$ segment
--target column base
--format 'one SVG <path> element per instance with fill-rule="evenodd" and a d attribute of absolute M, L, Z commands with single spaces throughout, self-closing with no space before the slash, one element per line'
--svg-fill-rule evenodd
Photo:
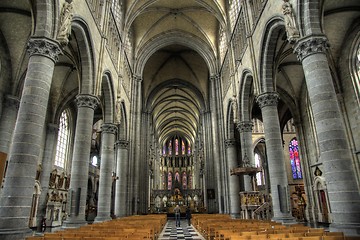
<path fill-rule="evenodd" d="M 239 219 L 240 217 L 240 213 L 230 213 L 230 217 L 233 219 Z"/>
<path fill-rule="evenodd" d="M 80 227 L 88 224 L 87 221 L 83 220 L 77 220 L 73 221 L 69 220 L 70 221 L 64 221 L 62 226 L 60 227 L 63 229 L 74 228 L 78 228 Z"/>
<path fill-rule="evenodd" d="M 31 236 L 33 232 L 31 229 L 27 228 L 25 229 L 1 229 L 0 232 L 0 239 L 3 240 L 16 240 L 25 239 L 25 237 L 27 237 Z"/>
<path fill-rule="evenodd" d="M 347 224 L 331 223 L 329 226 L 330 233 L 331 232 L 344 232 L 345 236 L 351 236 L 360 237 L 360 225 L 358 224 Z"/>
<path fill-rule="evenodd" d="M 275 217 L 271 219 L 274 221 L 279 222 L 283 224 L 287 224 L 289 225 L 294 224 L 298 223 L 297 222 L 294 217 L 290 216 L 284 216 L 282 217 Z"/>
<path fill-rule="evenodd" d="M 113 219 L 109 216 L 106 217 L 98 216 L 94 219 L 94 223 L 98 223 L 112 220 Z"/>

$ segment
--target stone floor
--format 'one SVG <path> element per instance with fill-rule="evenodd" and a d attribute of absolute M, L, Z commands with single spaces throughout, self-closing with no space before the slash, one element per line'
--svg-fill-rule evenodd
<path fill-rule="evenodd" d="M 175 224 L 175 220 L 168 220 L 165 226 L 158 239 L 159 240 L 175 240 L 179 239 L 192 240 L 205 240 L 197 231 L 191 224 L 189 227 L 186 220 L 181 220 L 181 222 L 180 227 L 176 227 Z"/>

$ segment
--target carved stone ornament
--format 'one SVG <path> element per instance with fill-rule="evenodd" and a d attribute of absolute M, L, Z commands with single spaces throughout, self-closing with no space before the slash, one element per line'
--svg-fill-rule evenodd
<path fill-rule="evenodd" d="M 34 37 L 29 40 L 27 47 L 27 50 L 30 56 L 37 55 L 39 55 L 47 57 L 54 61 L 54 63 L 58 61 L 58 58 L 59 54 L 63 54 L 60 48 L 58 43 L 50 39 L 46 38 L 36 38 Z"/>
<path fill-rule="evenodd" d="M 57 39 L 63 47 L 67 45 L 69 41 L 69 37 L 71 33 L 71 22 L 73 18 L 73 8 L 72 1 L 67 0 L 63 5 L 63 7 L 61 11 L 59 27 L 57 38 Z"/>
<path fill-rule="evenodd" d="M 227 148 L 234 147 L 236 144 L 236 140 L 234 139 L 227 139 L 223 142 L 225 142 L 225 148 Z"/>
<path fill-rule="evenodd" d="M 114 134 L 114 136 L 117 132 L 117 126 L 115 124 L 109 123 L 104 123 L 103 125 L 102 123 L 101 129 L 103 133 L 107 133 Z"/>
<path fill-rule="evenodd" d="M 296 42 L 296 40 L 300 37 L 300 33 L 298 29 L 293 11 L 292 6 L 289 2 L 289 0 L 284 0 L 284 2 L 282 6 L 282 12 L 284 15 L 284 19 L 287 36 L 288 41 L 292 44 Z"/>
<path fill-rule="evenodd" d="M 278 101 L 279 97 L 277 93 L 275 92 L 267 92 L 269 93 L 264 93 L 259 95 L 256 100 L 257 104 L 258 103 L 260 108 L 262 108 L 266 106 L 277 106 Z"/>
<path fill-rule="evenodd" d="M 80 94 L 82 95 L 78 95 L 76 98 L 77 107 L 79 108 L 84 107 L 93 108 L 91 109 L 96 109 L 99 104 L 99 100 L 96 96 L 85 94 Z"/>
<path fill-rule="evenodd" d="M 250 121 L 243 121 L 237 124 L 237 128 L 239 132 L 252 132 L 253 127 L 253 123 Z"/>
<path fill-rule="evenodd" d="M 117 99 L 116 104 L 116 111 L 115 115 L 116 119 L 115 120 L 117 124 L 121 124 L 122 117 L 121 106 L 121 99 L 119 99 L 121 98 Z"/>
<path fill-rule="evenodd" d="M 298 41 L 295 47 L 294 48 L 294 53 L 296 53 L 299 60 L 299 61 L 303 61 L 303 59 L 310 55 L 318 53 L 326 53 L 327 50 L 330 46 L 328 40 L 325 36 L 308 36 Z"/>
<path fill-rule="evenodd" d="M 123 140 L 118 140 L 117 142 L 116 140 L 116 144 L 115 142 L 116 146 L 117 146 L 122 149 L 127 149 L 129 145 L 129 141 Z"/>
<path fill-rule="evenodd" d="M 231 104 L 233 112 L 233 119 L 234 123 L 237 123 L 239 121 L 238 116 L 238 107 L 236 95 L 235 97 L 234 95 L 231 101 Z"/>

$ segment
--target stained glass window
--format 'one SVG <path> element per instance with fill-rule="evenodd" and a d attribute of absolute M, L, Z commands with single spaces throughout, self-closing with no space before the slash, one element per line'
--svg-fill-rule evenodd
<path fill-rule="evenodd" d="M 192 178 L 193 180 L 191 172 L 189 170 L 188 175 L 188 187 L 191 188 L 192 188 Z"/>
<path fill-rule="evenodd" d="M 187 189 L 187 176 L 186 172 L 183 172 L 182 177 L 182 183 L 183 189 Z"/>
<path fill-rule="evenodd" d="M 256 179 L 257 185 L 263 185 L 263 183 L 262 172 L 257 172 L 256 175 Z M 255 166 L 257 167 L 261 167 L 261 159 L 259 154 L 257 153 L 255 153 Z"/>
<path fill-rule="evenodd" d="M 191 154 L 191 147 L 189 143 L 188 146 L 188 154 Z"/>
<path fill-rule="evenodd" d="M 185 143 L 183 139 L 182 141 L 182 147 L 181 145 L 182 149 L 182 155 L 185 155 Z"/>
<path fill-rule="evenodd" d="M 170 171 L 168 174 L 168 190 L 171 190 L 172 188 L 172 174 Z"/>
<path fill-rule="evenodd" d="M 176 172 L 175 175 L 175 181 L 180 182 L 180 176 L 179 172 Z"/>
<path fill-rule="evenodd" d="M 168 154 L 171 155 L 172 155 L 172 142 L 170 139 L 168 146 Z"/>
<path fill-rule="evenodd" d="M 175 140 L 175 155 L 178 155 L 179 153 L 179 142 L 177 138 Z"/>
<path fill-rule="evenodd" d="M 302 175 L 301 167 L 299 155 L 298 142 L 295 137 L 290 141 L 289 145 L 289 149 L 290 161 L 293 179 L 301 179 L 303 178 Z"/>
<path fill-rule="evenodd" d="M 166 146 L 164 144 L 163 149 L 163 155 L 167 154 L 166 153 Z"/>

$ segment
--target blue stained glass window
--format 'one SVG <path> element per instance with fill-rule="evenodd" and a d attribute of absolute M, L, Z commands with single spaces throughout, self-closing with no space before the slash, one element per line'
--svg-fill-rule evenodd
<path fill-rule="evenodd" d="M 303 179 L 302 174 L 300 161 L 299 154 L 298 142 L 295 137 L 290 141 L 289 146 L 289 151 L 290 161 L 293 179 Z"/>

